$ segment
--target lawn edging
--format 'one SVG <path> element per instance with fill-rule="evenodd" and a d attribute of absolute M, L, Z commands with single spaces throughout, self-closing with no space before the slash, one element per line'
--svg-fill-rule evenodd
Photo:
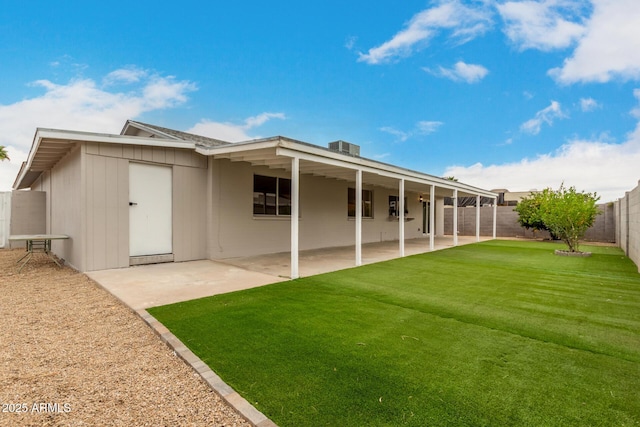
<path fill-rule="evenodd" d="M 145 310 L 142 309 L 135 311 L 159 337 L 170 348 L 188 365 L 201 376 L 201 377 L 212 389 L 217 394 L 239 414 L 255 427 L 279 427 L 228 385 L 198 357 L 190 350 L 173 334 L 161 323 Z"/>
<path fill-rule="evenodd" d="M 573 251 L 565 250 L 555 250 L 554 253 L 559 256 L 578 257 L 591 257 L 592 253 L 592 252 Z"/>

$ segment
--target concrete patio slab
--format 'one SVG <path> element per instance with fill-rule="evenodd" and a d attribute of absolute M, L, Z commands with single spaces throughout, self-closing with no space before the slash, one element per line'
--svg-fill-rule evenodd
<path fill-rule="evenodd" d="M 331 272 L 355 267 L 355 246 L 348 246 L 301 251 L 299 255 L 299 272 L 302 277 Z M 260 272 L 280 277 L 290 277 L 290 252 L 272 254 L 225 259 L 222 262 L 253 271 Z M 386 241 L 366 244 L 362 244 L 362 261 L 363 265 L 399 258 L 399 241 Z M 429 238 L 424 238 L 405 240 L 404 251 L 406 256 L 429 252 Z M 453 238 L 449 236 L 435 238 L 434 251 L 453 247 Z M 458 246 L 477 242 L 476 237 L 460 236 L 458 240 Z M 491 237 L 480 237 L 481 241 L 491 240 Z"/>
<path fill-rule="evenodd" d="M 132 308 L 136 310 L 241 290 L 288 280 L 290 273 L 290 253 L 283 253 L 228 259 L 217 261 L 206 260 L 146 265 L 126 268 L 87 272 L 87 275 Z M 351 246 L 334 248 L 301 251 L 299 257 L 299 270 L 302 277 L 355 267 L 355 248 Z M 399 241 L 366 244 L 362 246 L 362 262 L 366 264 L 397 258 L 399 254 Z M 429 252 L 429 238 L 405 240 L 405 256 Z M 435 250 L 453 247 L 453 239 L 449 236 L 435 239 Z M 476 242 L 476 237 L 459 237 L 458 245 Z"/>
<path fill-rule="evenodd" d="M 103 270 L 90 272 L 86 274 L 130 307 L 136 310 L 236 291 L 278 282 L 287 279 L 267 274 L 248 270 L 235 266 L 207 260 L 185 262 L 147 265 L 119 269 Z"/>

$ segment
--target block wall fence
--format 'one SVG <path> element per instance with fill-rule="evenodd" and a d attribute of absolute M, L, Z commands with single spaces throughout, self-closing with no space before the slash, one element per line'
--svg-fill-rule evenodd
<path fill-rule="evenodd" d="M 545 231 L 536 231 L 528 230 L 518 224 L 518 215 L 513 206 L 497 206 L 496 237 L 535 238 L 550 238 L 549 233 Z M 600 213 L 596 218 L 595 224 L 586 233 L 585 240 L 597 242 L 616 243 L 616 202 L 598 205 Z M 458 236 L 474 236 L 476 232 L 476 207 L 459 207 L 458 212 Z M 493 219 L 493 207 L 489 206 L 480 208 L 480 235 L 487 236 L 492 235 Z M 446 208 L 445 213 L 445 234 L 453 234 L 453 208 Z"/>
<path fill-rule="evenodd" d="M 618 244 L 629 258 L 638 266 L 640 271 L 640 181 L 638 186 L 632 190 L 627 192 L 623 198 L 619 199 L 615 206 L 616 222 L 616 235 Z"/>

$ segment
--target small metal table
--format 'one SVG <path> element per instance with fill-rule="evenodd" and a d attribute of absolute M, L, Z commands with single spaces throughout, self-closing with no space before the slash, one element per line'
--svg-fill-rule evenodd
<path fill-rule="evenodd" d="M 60 267 L 62 266 L 59 263 L 51 253 L 51 241 L 56 240 L 69 239 L 69 236 L 65 235 L 49 234 L 36 234 L 32 235 L 10 235 L 8 241 L 26 241 L 26 254 L 16 262 L 19 263 L 24 260 L 20 266 L 18 272 L 23 268 L 36 252 L 44 253 Z"/>

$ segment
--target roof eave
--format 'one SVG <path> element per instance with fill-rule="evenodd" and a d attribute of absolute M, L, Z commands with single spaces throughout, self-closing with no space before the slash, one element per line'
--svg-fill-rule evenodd
<path fill-rule="evenodd" d="M 195 143 L 176 140 L 167 140 L 156 138 L 151 139 L 143 137 L 128 136 L 75 131 L 62 130 L 42 128 L 37 128 L 29 155 L 21 167 L 13 186 L 14 189 L 20 189 L 29 188 L 43 171 L 32 171 L 31 167 L 41 145 L 43 140 L 54 140 L 73 144 L 87 142 L 95 142 L 111 144 L 137 145 L 170 148 L 196 149 Z M 37 172 L 35 176 L 33 172 Z M 25 179 L 28 175 L 29 179 Z"/>

